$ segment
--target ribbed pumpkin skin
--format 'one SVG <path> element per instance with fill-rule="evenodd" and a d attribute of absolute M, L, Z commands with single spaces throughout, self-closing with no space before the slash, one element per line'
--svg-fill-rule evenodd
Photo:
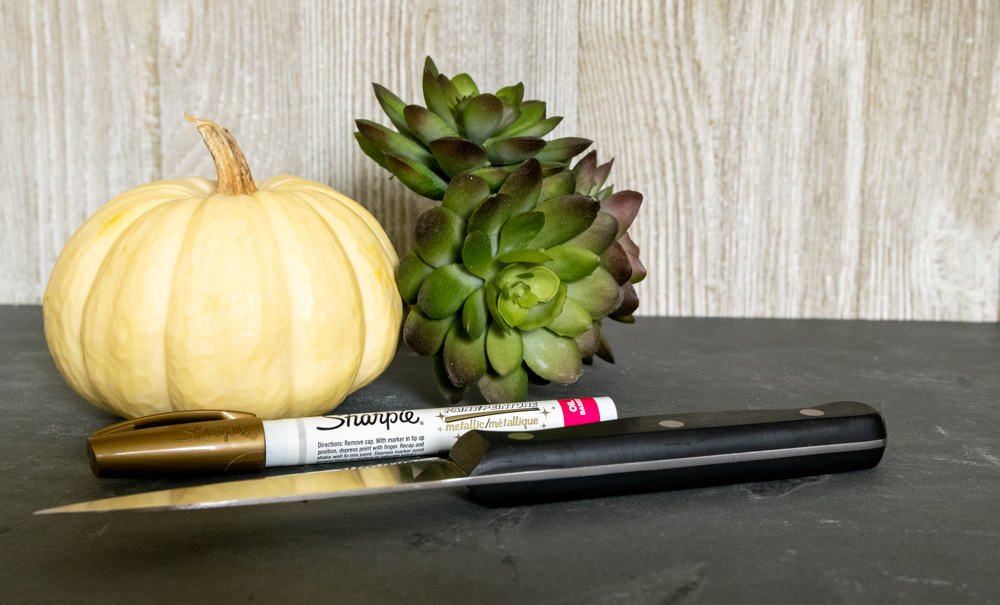
<path fill-rule="evenodd" d="M 195 178 L 155 182 L 124 192 L 101 208 L 70 238 L 55 264 L 44 297 L 45 336 L 54 361 L 69 385 L 98 407 L 128 417 L 185 409 L 225 409 L 249 411 L 266 418 L 318 415 L 333 409 L 349 394 L 378 376 L 393 359 L 403 308 L 393 279 L 398 257 L 380 225 L 362 206 L 324 185 L 290 176 L 277 176 L 257 184 L 258 191 L 244 195 L 216 194 L 216 181 Z"/>

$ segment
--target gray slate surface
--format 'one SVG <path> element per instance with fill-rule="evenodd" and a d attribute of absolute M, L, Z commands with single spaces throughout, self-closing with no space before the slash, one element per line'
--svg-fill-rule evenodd
<path fill-rule="evenodd" d="M 621 415 L 807 405 L 842 399 L 864 400 L 882 411 L 890 433 L 887 454 L 877 469 L 831 476 L 500 509 L 481 508 L 458 490 L 206 511 L 33 517 L 33 510 L 66 503 L 192 483 L 188 481 L 93 478 L 83 453 L 87 435 L 117 419 L 85 403 L 64 384 L 46 352 L 39 307 L 0 307 L 0 405 L 5 431 L 0 450 L 0 602 L 132 602 L 539 603 L 1000 603 L 1000 437 L 1000 325 L 974 324 L 641 318 L 636 326 L 614 326 L 609 332 L 619 363 L 591 367 L 577 385 L 533 389 L 532 398 L 599 395 L 614 396 Z M 341 412 L 440 406 L 426 360 L 403 349 L 385 375 L 343 403 Z"/>

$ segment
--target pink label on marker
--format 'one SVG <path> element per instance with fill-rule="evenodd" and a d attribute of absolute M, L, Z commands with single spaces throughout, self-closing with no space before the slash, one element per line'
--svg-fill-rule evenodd
<path fill-rule="evenodd" d="M 564 426 L 570 426 L 587 423 L 600 421 L 600 410 L 594 398 L 576 398 L 574 399 L 562 399 L 558 401 L 562 410 L 564 422 Z"/>

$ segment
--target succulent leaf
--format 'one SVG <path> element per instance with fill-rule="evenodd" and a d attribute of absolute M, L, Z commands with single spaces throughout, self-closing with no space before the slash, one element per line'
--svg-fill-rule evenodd
<path fill-rule="evenodd" d="M 471 338 L 477 338 L 486 330 L 488 321 L 487 312 L 488 314 L 484 288 L 480 288 L 471 294 L 466 300 L 463 305 L 462 312 L 462 322 L 463 328 L 467 336 Z"/>
<path fill-rule="evenodd" d="M 549 255 L 537 250 L 529 250 L 523 249 L 521 250 L 512 250 L 499 255 L 495 258 L 500 262 L 506 264 L 512 263 L 535 264 L 543 264 L 553 259 Z"/>
<path fill-rule="evenodd" d="M 543 301 L 529 309 L 528 313 L 524 320 L 518 326 L 520 330 L 534 330 L 548 326 L 557 316 L 559 316 L 567 299 L 567 288 L 565 284 L 559 284 L 555 295 L 547 301 Z"/>
<path fill-rule="evenodd" d="M 624 190 L 615 193 L 602 203 L 601 207 L 603 211 L 614 216 L 618 223 L 617 237 L 619 238 L 623 236 L 636 217 L 642 201 L 642 195 L 637 192 L 628 190 Z"/>
<path fill-rule="evenodd" d="M 366 138 L 359 132 L 355 132 L 354 136 L 360 147 L 364 153 L 384 168 L 386 167 L 384 155 L 377 145 Z"/>
<path fill-rule="evenodd" d="M 433 358 L 433 363 L 432 367 L 435 380 L 439 390 L 445 399 L 450 404 L 456 404 L 464 398 L 470 387 L 457 387 L 451 383 L 445 368 L 444 359 L 443 355 L 435 355 Z"/>
<path fill-rule="evenodd" d="M 528 212 L 537 204 L 541 190 L 542 179 L 540 163 L 534 159 L 528 159 L 509 175 L 499 189 L 499 193 L 506 195 L 510 199 L 515 213 Z"/>
<path fill-rule="evenodd" d="M 600 257 L 601 266 L 611 274 L 619 285 L 624 284 L 628 282 L 632 273 L 632 268 L 627 254 L 621 244 L 615 240 Z"/>
<path fill-rule="evenodd" d="M 598 336 L 599 326 L 599 322 L 593 322 L 593 320 L 589 320 L 587 329 L 582 333 L 575 337 L 575 341 L 578 345 L 583 361 L 588 364 L 592 362 L 592 358 L 596 353 L 599 347 Z"/>
<path fill-rule="evenodd" d="M 632 264 L 632 274 L 630 279 L 630 283 L 635 284 L 643 280 L 646 276 L 647 272 L 639 257 L 630 255 L 629 259 Z"/>
<path fill-rule="evenodd" d="M 429 72 L 435 77 L 440 73 L 435 63 L 431 57 L 427 56 L 424 63 L 424 71 Z"/>
<path fill-rule="evenodd" d="M 631 266 L 631 283 L 637 283 L 646 277 L 647 272 L 641 261 L 639 256 L 640 252 L 638 247 L 627 233 L 620 238 L 619 243 L 626 252 Z"/>
<path fill-rule="evenodd" d="M 555 295 L 559 287 L 560 281 L 557 275 L 548 268 L 541 266 L 529 266 L 517 264 L 508 267 L 499 275 L 496 281 L 502 290 L 506 290 L 516 284 L 523 284 L 527 289 L 517 289 L 516 295 L 529 293 L 534 297 L 533 302 L 524 304 L 532 306 L 540 301 L 548 301 Z"/>
<path fill-rule="evenodd" d="M 567 284 L 569 296 L 583 306 L 590 314 L 593 319 L 597 320 L 607 316 L 621 305 L 624 294 L 622 289 L 615 280 L 612 275 L 602 268 L 597 267 L 590 275 L 574 282 Z"/>
<path fill-rule="evenodd" d="M 538 248 L 546 248 L 563 243 L 587 230 L 593 222 L 599 210 L 599 203 L 593 198 L 577 194 L 572 194 L 546 200 L 536 206 L 536 210 L 545 214 L 545 222 L 543 228 L 536 236 L 532 242 L 531 247 Z"/>
<path fill-rule="evenodd" d="M 552 381 L 543 378 L 534 373 L 527 365 L 523 365 L 526 372 L 528 381 L 529 383 L 541 386 L 545 386 L 552 383 Z"/>
<path fill-rule="evenodd" d="M 511 327 L 517 327 L 527 316 L 531 299 L 533 296 L 530 292 L 524 292 L 523 284 L 520 288 L 505 288 L 501 293 L 497 301 L 497 306 L 499 313 L 503 319 L 505 324 Z M 537 302 L 537 297 L 534 297 L 534 302 Z"/>
<path fill-rule="evenodd" d="M 576 192 L 576 180 L 572 172 L 562 171 L 549 176 L 542 180 L 542 186 L 540 195 L 540 199 L 547 199 L 570 194 Z"/>
<path fill-rule="evenodd" d="M 610 173 L 613 164 L 613 160 L 610 160 L 604 164 L 597 166 L 594 175 L 594 189 L 600 189 L 604 185 Z M 599 199 L 604 199 L 602 196 L 598 195 Z M 610 189 L 610 187 L 606 189 Z"/>
<path fill-rule="evenodd" d="M 548 162 L 564 163 L 569 161 L 573 157 L 584 151 L 592 142 L 591 140 L 575 137 L 567 137 L 549 141 L 541 151 L 536 156 L 539 161 Z"/>
<path fill-rule="evenodd" d="M 452 128 L 443 120 L 432 112 L 421 106 L 415 105 L 408 105 L 403 110 L 403 114 L 406 125 L 411 132 L 425 144 L 429 144 L 431 141 L 450 136 L 457 136 L 457 131 Z"/>
<path fill-rule="evenodd" d="M 433 156 L 425 147 L 413 139 L 374 122 L 359 119 L 355 121 L 360 134 L 385 155 L 394 155 L 409 159 L 416 163 L 431 167 L 434 163 Z"/>
<path fill-rule="evenodd" d="M 615 363 L 614 355 L 601 329 L 599 321 L 594 323 L 597 339 L 597 348 L 596 355 L 609 363 Z"/>
<path fill-rule="evenodd" d="M 552 271 L 544 267 L 517 264 L 507 267 L 498 277 L 496 282 L 500 289 L 500 295 L 497 305 L 500 313 L 507 325 L 519 327 L 523 330 L 541 327 L 559 314 L 566 291 L 559 279 Z"/>
<path fill-rule="evenodd" d="M 514 137 L 510 138 L 487 140 L 484 145 L 489 161 L 494 164 L 505 165 L 520 162 L 536 156 L 547 145 L 543 139 L 536 137 Z"/>
<path fill-rule="evenodd" d="M 477 385 L 484 398 L 492 402 L 517 402 L 524 401 L 527 397 L 527 374 L 520 364 L 514 371 L 504 376 L 499 376 L 488 371 L 479 381 Z"/>
<path fill-rule="evenodd" d="M 489 237 L 481 231 L 473 231 L 467 235 L 461 249 L 461 256 L 462 262 L 469 271 L 480 278 L 486 279 L 489 274 L 493 259 L 492 244 Z"/>
<path fill-rule="evenodd" d="M 396 271 L 396 279 L 397 287 L 403 300 L 411 304 L 416 302 L 419 290 L 423 281 L 433 272 L 434 268 L 426 264 L 419 256 L 416 250 L 412 250 L 401 258 Z"/>
<path fill-rule="evenodd" d="M 547 249 L 546 254 L 550 256 L 552 260 L 545 263 L 546 267 L 552 270 L 563 282 L 572 282 L 587 276 L 597 267 L 600 261 L 600 257 L 586 249 L 564 244 Z"/>
<path fill-rule="evenodd" d="M 451 81 L 458 91 L 460 96 L 465 97 L 471 97 L 479 94 L 479 90 L 476 84 L 469 74 L 465 73 L 461 73 L 453 77 Z"/>
<path fill-rule="evenodd" d="M 448 184 L 428 167 L 424 165 L 396 155 L 387 154 L 384 156 L 386 168 L 410 189 L 423 196 L 431 199 L 440 200 L 443 196 Z"/>
<path fill-rule="evenodd" d="M 501 376 L 506 376 L 521 366 L 523 355 L 523 345 L 520 331 L 505 329 L 496 323 L 492 323 L 488 329 L 486 340 L 486 352 L 490 366 L 495 373 Z"/>
<path fill-rule="evenodd" d="M 417 251 L 421 258 L 429 265 L 433 267 L 440 267 L 455 261 L 463 244 L 464 222 L 457 214 L 446 208 L 439 206 L 427 210 L 418 217 L 415 227 L 415 236 Z"/>
<path fill-rule="evenodd" d="M 405 102 L 386 88 L 376 83 L 373 86 L 376 97 L 381 107 L 395 127 L 402 133 L 407 134 L 413 134 L 408 126 L 407 121 L 404 116 Z"/>
<path fill-rule="evenodd" d="M 596 179 L 597 155 L 596 150 L 592 150 L 577 162 L 571 173 L 575 175 L 576 179 L 576 187 L 579 192 L 586 195 L 594 195 L 596 187 L 595 177 Z"/>
<path fill-rule="evenodd" d="M 575 301 L 567 296 L 563 304 L 561 312 L 547 325 L 547 328 L 557 334 L 569 337 L 577 337 L 585 333 L 591 328 L 593 321 L 590 314 L 585 308 Z"/>
<path fill-rule="evenodd" d="M 547 329 L 539 329 L 522 333 L 524 348 L 524 360 L 526 364 L 535 374 L 544 379 L 564 384 L 570 384 L 577 381 L 582 374 L 580 350 L 578 345 L 573 339 L 557 335 Z"/>
<path fill-rule="evenodd" d="M 599 254 L 606 250 L 611 243 L 615 241 L 618 228 L 617 220 L 607 213 L 598 212 L 590 226 L 582 233 L 565 242 L 567 244 L 586 249 Z"/>
<path fill-rule="evenodd" d="M 456 104 L 461 100 L 461 96 L 457 88 L 448 77 L 440 73 L 437 77 L 438 85 L 443 94 L 448 106 L 451 110 L 451 114 L 454 116 Z"/>
<path fill-rule="evenodd" d="M 454 97 L 449 97 L 438 76 L 440 75 L 425 68 L 423 76 L 423 91 L 426 107 L 440 118 L 451 128 L 457 130 L 457 124 L 451 108 Z M 457 97 L 457 89 L 455 93 Z"/>
<path fill-rule="evenodd" d="M 540 121 L 544 118 L 546 110 L 546 103 L 539 101 L 528 101 L 520 105 L 520 113 L 516 120 L 494 135 L 497 137 L 509 137 L 516 136 Z"/>
<path fill-rule="evenodd" d="M 497 131 L 501 131 L 513 123 L 520 115 L 520 109 L 517 107 L 504 102 L 503 105 L 503 111 L 501 119 L 496 128 Z"/>
<path fill-rule="evenodd" d="M 470 214 L 475 210 L 490 193 L 490 189 L 488 183 L 480 177 L 470 174 L 462 174 L 453 178 L 450 182 L 443 197 L 442 205 L 455 213 L 463 219 L 467 219 Z"/>
<path fill-rule="evenodd" d="M 470 100 L 461 113 L 462 123 L 466 137 L 474 143 L 482 143 L 495 131 L 503 115 L 503 104 L 497 97 L 491 94 L 480 94 Z"/>
<path fill-rule="evenodd" d="M 566 170 L 566 163 L 564 162 L 541 161 L 543 179 L 545 178 Z"/>
<path fill-rule="evenodd" d="M 450 328 L 444 342 L 443 353 L 445 370 L 449 380 L 455 387 L 464 387 L 473 385 L 485 374 L 487 367 L 485 348 L 486 335 L 484 331 L 474 338 L 465 335 L 457 321 Z"/>
<path fill-rule="evenodd" d="M 630 282 L 626 282 L 623 286 L 623 300 L 619 306 L 609 317 L 620 321 L 626 318 L 631 318 L 632 313 L 636 311 L 639 305 L 639 300 L 638 295 L 634 287 Z"/>
<path fill-rule="evenodd" d="M 522 136 L 534 136 L 541 137 L 549 133 L 561 122 L 563 118 L 559 116 L 555 116 L 538 122 L 530 126 L 519 133 Z"/>
<path fill-rule="evenodd" d="M 515 106 L 520 105 L 522 101 L 524 92 L 524 84 L 519 82 L 515 85 L 505 87 L 500 89 L 496 94 L 497 97 L 507 104 Z"/>
<path fill-rule="evenodd" d="M 494 282 L 490 282 L 485 285 L 487 308 L 493 321 L 504 330 L 512 328 L 506 321 L 500 313 L 498 304 L 500 293 L 498 286 Z"/>
<path fill-rule="evenodd" d="M 512 251 L 523 250 L 535 237 L 542 228 L 545 221 L 545 215 L 540 212 L 529 212 L 522 214 L 516 214 L 505 223 L 501 229 L 499 239 L 499 250 L 501 254 Z"/>
<path fill-rule="evenodd" d="M 445 137 L 429 142 L 429 147 L 434 158 L 449 178 L 459 174 L 477 169 L 486 164 L 486 153 L 479 145 L 459 137 Z"/>
<path fill-rule="evenodd" d="M 448 332 L 455 321 L 455 316 L 451 315 L 440 319 L 432 319 L 425 316 L 418 307 L 412 306 L 407 315 L 403 328 L 403 341 L 420 355 L 429 356 L 436 354 L 440 349 Z"/>
<path fill-rule="evenodd" d="M 504 195 L 498 193 L 490 196 L 473 212 L 468 221 L 468 231 L 480 230 L 492 237 L 497 234 L 510 217 L 512 208 L 508 198 Z"/>
<path fill-rule="evenodd" d="M 437 268 L 423 281 L 418 293 L 417 302 L 423 312 L 430 318 L 442 318 L 457 312 L 471 293 L 483 285 L 483 280 L 468 272 L 458 264 L 452 264 Z"/>
<path fill-rule="evenodd" d="M 483 179 L 488 185 L 491 191 L 497 192 L 511 172 L 511 168 L 502 166 L 492 166 L 479 169 L 470 173 Z"/>

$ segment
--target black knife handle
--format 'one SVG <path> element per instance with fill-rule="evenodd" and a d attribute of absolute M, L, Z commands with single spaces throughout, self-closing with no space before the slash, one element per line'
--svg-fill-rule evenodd
<path fill-rule="evenodd" d="M 451 451 L 451 457 L 470 477 L 550 469 L 572 469 L 577 476 L 470 486 L 473 496 L 482 503 L 495 506 L 767 480 L 858 470 L 877 466 L 885 449 L 886 430 L 881 414 L 865 403 L 842 401 L 805 408 L 672 414 L 623 419 L 540 431 L 515 433 L 471 431 L 461 436 Z M 600 469 L 606 465 L 625 465 Z"/>

